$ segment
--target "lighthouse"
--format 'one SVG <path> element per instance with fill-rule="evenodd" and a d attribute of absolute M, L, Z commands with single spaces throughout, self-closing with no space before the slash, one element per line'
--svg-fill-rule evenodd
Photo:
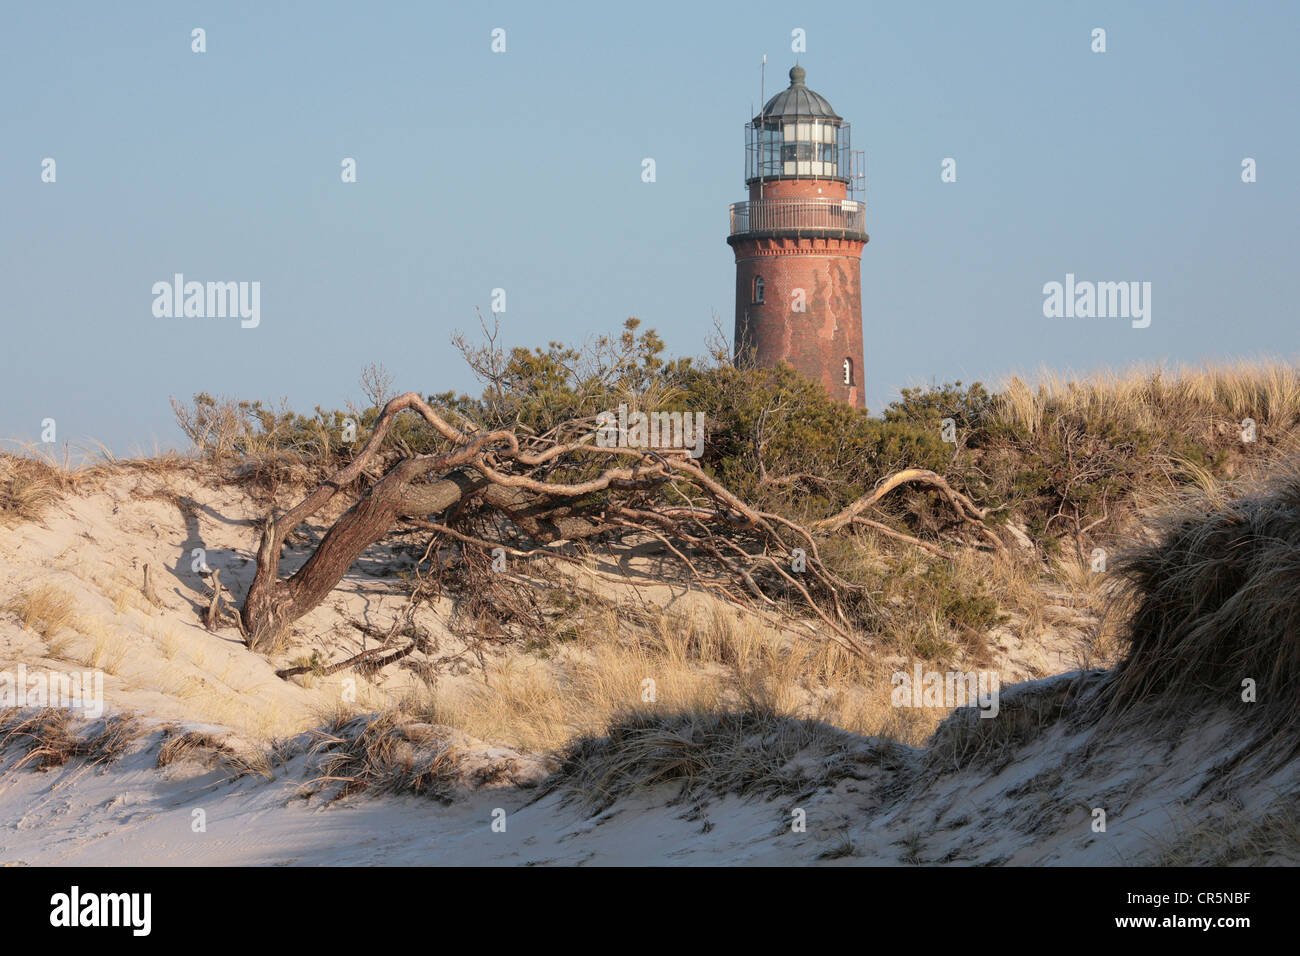
<path fill-rule="evenodd" d="M 850 150 L 850 127 L 825 99 L 805 84 L 806 71 L 797 65 L 789 71 L 790 86 L 770 99 L 746 126 L 746 184 L 749 200 L 731 204 L 729 245 L 733 248 L 736 266 L 735 353 L 738 366 L 775 366 L 784 360 L 808 378 L 822 384 L 834 399 L 863 408 L 863 340 L 860 279 L 861 253 L 868 240 L 862 191 L 861 154 Z"/>

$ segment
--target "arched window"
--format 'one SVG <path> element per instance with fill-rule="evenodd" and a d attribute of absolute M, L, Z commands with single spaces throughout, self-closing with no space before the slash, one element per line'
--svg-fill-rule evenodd
<path fill-rule="evenodd" d="M 753 291 L 752 300 L 753 304 L 763 304 L 764 300 L 765 282 L 761 276 L 755 276 L 753 283 Z"/>
<path fill-rule="evenodd" d="M 854 385 L 853 376 L 853 363 L 851 358 L 846 357 L 843 362 L 843 385 L 850 386 Z"/>

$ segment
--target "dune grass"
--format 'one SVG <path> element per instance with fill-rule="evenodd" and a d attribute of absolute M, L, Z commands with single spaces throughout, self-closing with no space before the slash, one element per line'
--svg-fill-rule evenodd
<path fill-rule="evenodd" d="M 1108 697 L 1110 712 L 1120 713 L 1149 702 L 1190 703 L 1206 708 L 1229 708 L 1248 715 L 1259 731 L 1294 751 L 1298 743 L 1294 731 L 1300 724 L 1300 465 L 1292 464 L 1265 478 L 1246 481 L 1225 489 L 1191 491 L 1152 518 L 1155 535 L 1118 556 L 1115 568 L 1124 584 L 1127 616 L 1126 653 L 1116 669 Z"/>
<path fill-rule="evenodd" d="M 833 727 L 817 721 L 796 719 L 757 703 L 739 709 L 680 713 L 631 712 L 615 715 L 601 736 L 578 739 L 560 753 L 560 766 L 544 785 L 543 792 L 559 792 L 582 803 L 589 812 L 599 812 L 627 795 L 664 784 L 677 784 L 681 800 L 703 795 L 794 796 L 810 792 L 854 773 L 853 755 L 862 753 L 863 743 Z M 881 740 L 868 745 L 877 761 L 889 762 L 893 743 Z"/>
<path fill-rule="evenodd" d="M 0 453 L 0 526 L 13 526 L 20 523 L 39 520 L 48 508 L 62 497 L 64 484 L 62 473 L 59 468 L 37 457 Z"/>
<path fill-rule="evenodd" d="M 796 640 L 751 617 L 720 608 L 709 616 L 658 615 L 650 627 L 628 629 L 612 610 L 607 620 L 547 649 L 544 657 L 534 653 L 508 653 L 489 663 L 480 682 L 413 691 L 397 706 L 412 718 L 453 727 L 527 751 L 549 751 L 564 748 L 575 739 L 603 732 L 618 715 L 629 713 L 713 713 L 760 703 L 774 713 L 793 718 L 820 720 L 851 731 L 921 741 L 930 731 L 941 713 L 890 707 L 888 670 L 828 644 Z"/>
<path fill-rule="evenodd" d="M 72 627 L 76 614 L 76 605 L 72 596 L 59 588 L 46 584 L 40 584 L 23 591 L 5 603 L 2 609 L 16 615 L 24 628 L 31 629 L 49 641 L 61 630 Z"/>
<path fill-rule="evenodd" d="M 996 394 L 990 410 L 994 419 L 1033 434 L 1040 434 L 1054 417 L 1071 416 L 1118 433 L 1154 432 L 1170 427 L 1189 428 L 1204 436 L 1226 431 L 1219 426 L 1234 426 L 1249 418 L 1282 434 L 1300 425 L 1300 366 L 1271 356 L 1255 359 L 1169 366 L 1139 364 L 1122 369 L 1104 369 L 1081 375 L 1045 369 L 1034 375 L 1032 385 L 1019 377 L 1010 377 Z"/>
<path fill-rule="evenodd" d="M 43 771 L 61 766 L 74 758 L 83 759 L 92 763 L 111 762 L 125 754 L 147 732 L 134 714 L 111 715 L 90 722 L 79 720 L 69 709 L 45 708 L 36 711 L 14 707 L 0 712 L 0 751 L 15 747 L 23 753 L 16 767 L 29 765 Z"/>

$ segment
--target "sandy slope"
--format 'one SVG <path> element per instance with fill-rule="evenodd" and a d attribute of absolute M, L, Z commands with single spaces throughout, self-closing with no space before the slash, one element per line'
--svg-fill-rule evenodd
<path fill-rule="evenodd" d="M 71 623 L 46 638 L 20 626 L 11 613 L 0 617 L 0 670 L 17 665 L 82 671 L 92 659 L 109 672 L 105 689 L 109 710 L 139 712 L 154 726 L 121 761 L 94 765 L 78 759 L 52 770 L 17 769 L 19 751 L 0 751 L 0 863 L 169 864 L 570 863 L 1129 863 L 1147 860 L 1191 833 L 1200 844 L 1288 799 L 1293 815 L 1298 764 L 1268 767 L 1251 763 L 1242 729 L 1210 716 L 1102 734 L 1089 724 L 1055 719 L 1053 706 L 1078 675 L 1003 688 L 1003 716 L 1025 715 L 1035 731 L 982 757 L 945 765 L 941 750 L 923 751 L 839 733 L 835 753 L 806 753 L 808 792 L 772 800 L 681 793 L 671 784 L 640 792 L 593 816 L 577 802 L 527 786 L 544 778 L 551 764 L 437 727 L 429 732 L 453 740 L 460 781 L 450 805 L 422 797 L 358 795 L 332 801 L 331 789 L 304 786 L 320 774 L 318 757 L 302 752 L 275 768 L 273 780 L 203 765 L 196 757 L 157 767 L 160 748 L 177 725 L 231 734 L 231 746 L 253 752 L 266 740 L 319 726 L 338 698 L 341 675 L 303 685 L 276 677 L 275 664 L 245 650 L 231 630 L 212 634 L 196 623 L 208 586 L 190 567 L 197 547 L 240 596 L 250 578 L 256 519 L 266 507 L 244 491 L 184 470 L 155 473 L 129 470 L 106 479 L 98 490 L 65 499 L 41 522 L 0 530 L 0 603 L 44 583 L 67 593 L 77 611 Z M 302 622 L 300 654 L 318 645 L 331 659 L 370 640 L 355 625 L 385 626 L 404 599 L 383 577 L 392 555 L 380 549 L 360 563 L 324 605 Z M 1050 644 L 1018 635 L 1014 626 L 1001 632 L 998 666 L 1008 680 L 1071 670 L 1079 636 L 1068 627 Z M 379 706 L 417 679 L 394 666 L 359 687 L 360 704 Z M 419 619 L 448 659 L 463 650 L 434 607 Z M 151 608 L 137 593 L 144 562 L 157 569 L 162 608 Z M 960 712 L 947 725 L 950 739 L 977 740 L 989 727 Z M 1106 810 L 1106 832 L 1093 832 L 1094 808 Z M 837 768 L 826 786 L 813 785 L 830 761 Z M 807 814 L 803 833 L 790 827 L 795 808 Z M 497 808 L 506 811 L 504 834 L 490 826 Z M 207 832 L 194 832 L 195 811 L 205 814 Z M 662 602 L 688 600 L 665 587 Z M 1233 755 L 1246 755 L 1232 773 L 1224 769 Z M 304 549 L 286 556 L 286 567 L 304 558 Z"/>
<path fill-rule="evenodd" d="M 594 816 L 560 792 L 537 797 L 537 789 L 512 786 L 464 787 L 449 805 L 421 797 L 360 795 L 332 801 L 329 788 L 308 797 L 305 783 L 315 775 L 310 756 L 298 756 L 276 770 L 275 780 L 230 775 L 189 760 L 156 769 L 160 731 L 144 739 L 134 753 L 106 767 L 76 762 L 47 772 L 4 772 L 0 777 L 0 862 L 26 864 L 462 864 L 677 864 L 904 863 L 1116 865 L 1150 862 L 1188 836 L 1208 846 L 1216 829 L 1239 829 L 1243 818 L 1256 818 L 1298 789 L 1297 763 L 1271 769 L 1247 761 L 1230 775 L 1222 767 L 1244 746 L 1241 730 L 1220 719 L 1184 735 L 1133 730 L 1100 740 L 1091 727 L 1055 722 L 1026 744 L 955 772 L 926 771 L 926 752 L 867 740 L 846 743 L 847 756 L 839 782 L 801 797 L 772 800 L 682 795 L 675 785 L 663 785 L 624 799 Z M 1003 699 L 1007 707 L 1037 708 L 1056 699 L 1072 676 L 1022 685 Z M 519 755 L 465 742 L 469 761 L 523 761 Z M 794 832 L 791 823 L 796 806 L 806 812 L 806 831 Z M 1106 831 L 1093 831 L 1095 807 L 1107 811 Z M 526 765 L 523 778 L 541 779 L 543 767 Z M 204 815 L 205 832 L 194 831 L 198 811 Z M 491 825 L 504 810 L 504 833 Z"/>
<path fill-rule="evenodd" d="M 233 627 L 212 634 L 200 624 L 199 614 L 211 592 L 208 577 L 195 571 L 195 549 L 203 549 L 206 566 L 219 571 L 222 584 L 241 598 L 251 580 L 257 525 L 267 506 L 237 486 L 224 485 L 186 469 L 156 472 L 128 470 L 107 479 L 97 491 L 63 499 L 41 521 L 0 530 L 0 603 L 42 584 L 69 595 L 77 613 L 68 626 L 47 639 L 21 626 L 12 614 L 0 615 L 0 669 L 25 664 L 63 671 L 84 671 L 92 660 L 104 670 L 107 706 L 161 718 L 212 723 L 261 739 L 296 732 L 314 724 L 337 702 L 344 675 L 313 681 L 309 688 L 276 677 L 275 668 L 284 665 L 247 652 Z M 299 624 L 300 641 L 289 656 L 304 655 L 319 647 L 327 660 L 376 644 L 354 625 L 387 627 L 406 598 L 390 587 L 387 549 L 376 547 L 327 601 Z M 374 681 L 359 681 L 358 702 L 379 704 L 415 681 L 407 671 L 394 667 Z M 464 647 L 448 635 L 439 615 L 429 610 L 419 620 L 451 654 Z M 152 608 L 139 593 L 145 563 L 155 569 L 155 590 L 164 607 Z M 292 572 L 310 552 L 306 542 L 286 550 L 282 567 Z"/>

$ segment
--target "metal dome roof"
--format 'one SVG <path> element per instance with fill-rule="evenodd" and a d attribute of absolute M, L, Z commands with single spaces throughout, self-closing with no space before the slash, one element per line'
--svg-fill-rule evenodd
<path fill-rule="evenodd" d="M 806 70 L 797 64 L 789 72 L 791 86 L 770 99 L 759 116 L 754 118 L 757 124 L 764 119 L 794 120 L 799 119 L 824 119 L 841 121 L 842 117 L 836 114 L 826 99 L 805 85 Z"/>

